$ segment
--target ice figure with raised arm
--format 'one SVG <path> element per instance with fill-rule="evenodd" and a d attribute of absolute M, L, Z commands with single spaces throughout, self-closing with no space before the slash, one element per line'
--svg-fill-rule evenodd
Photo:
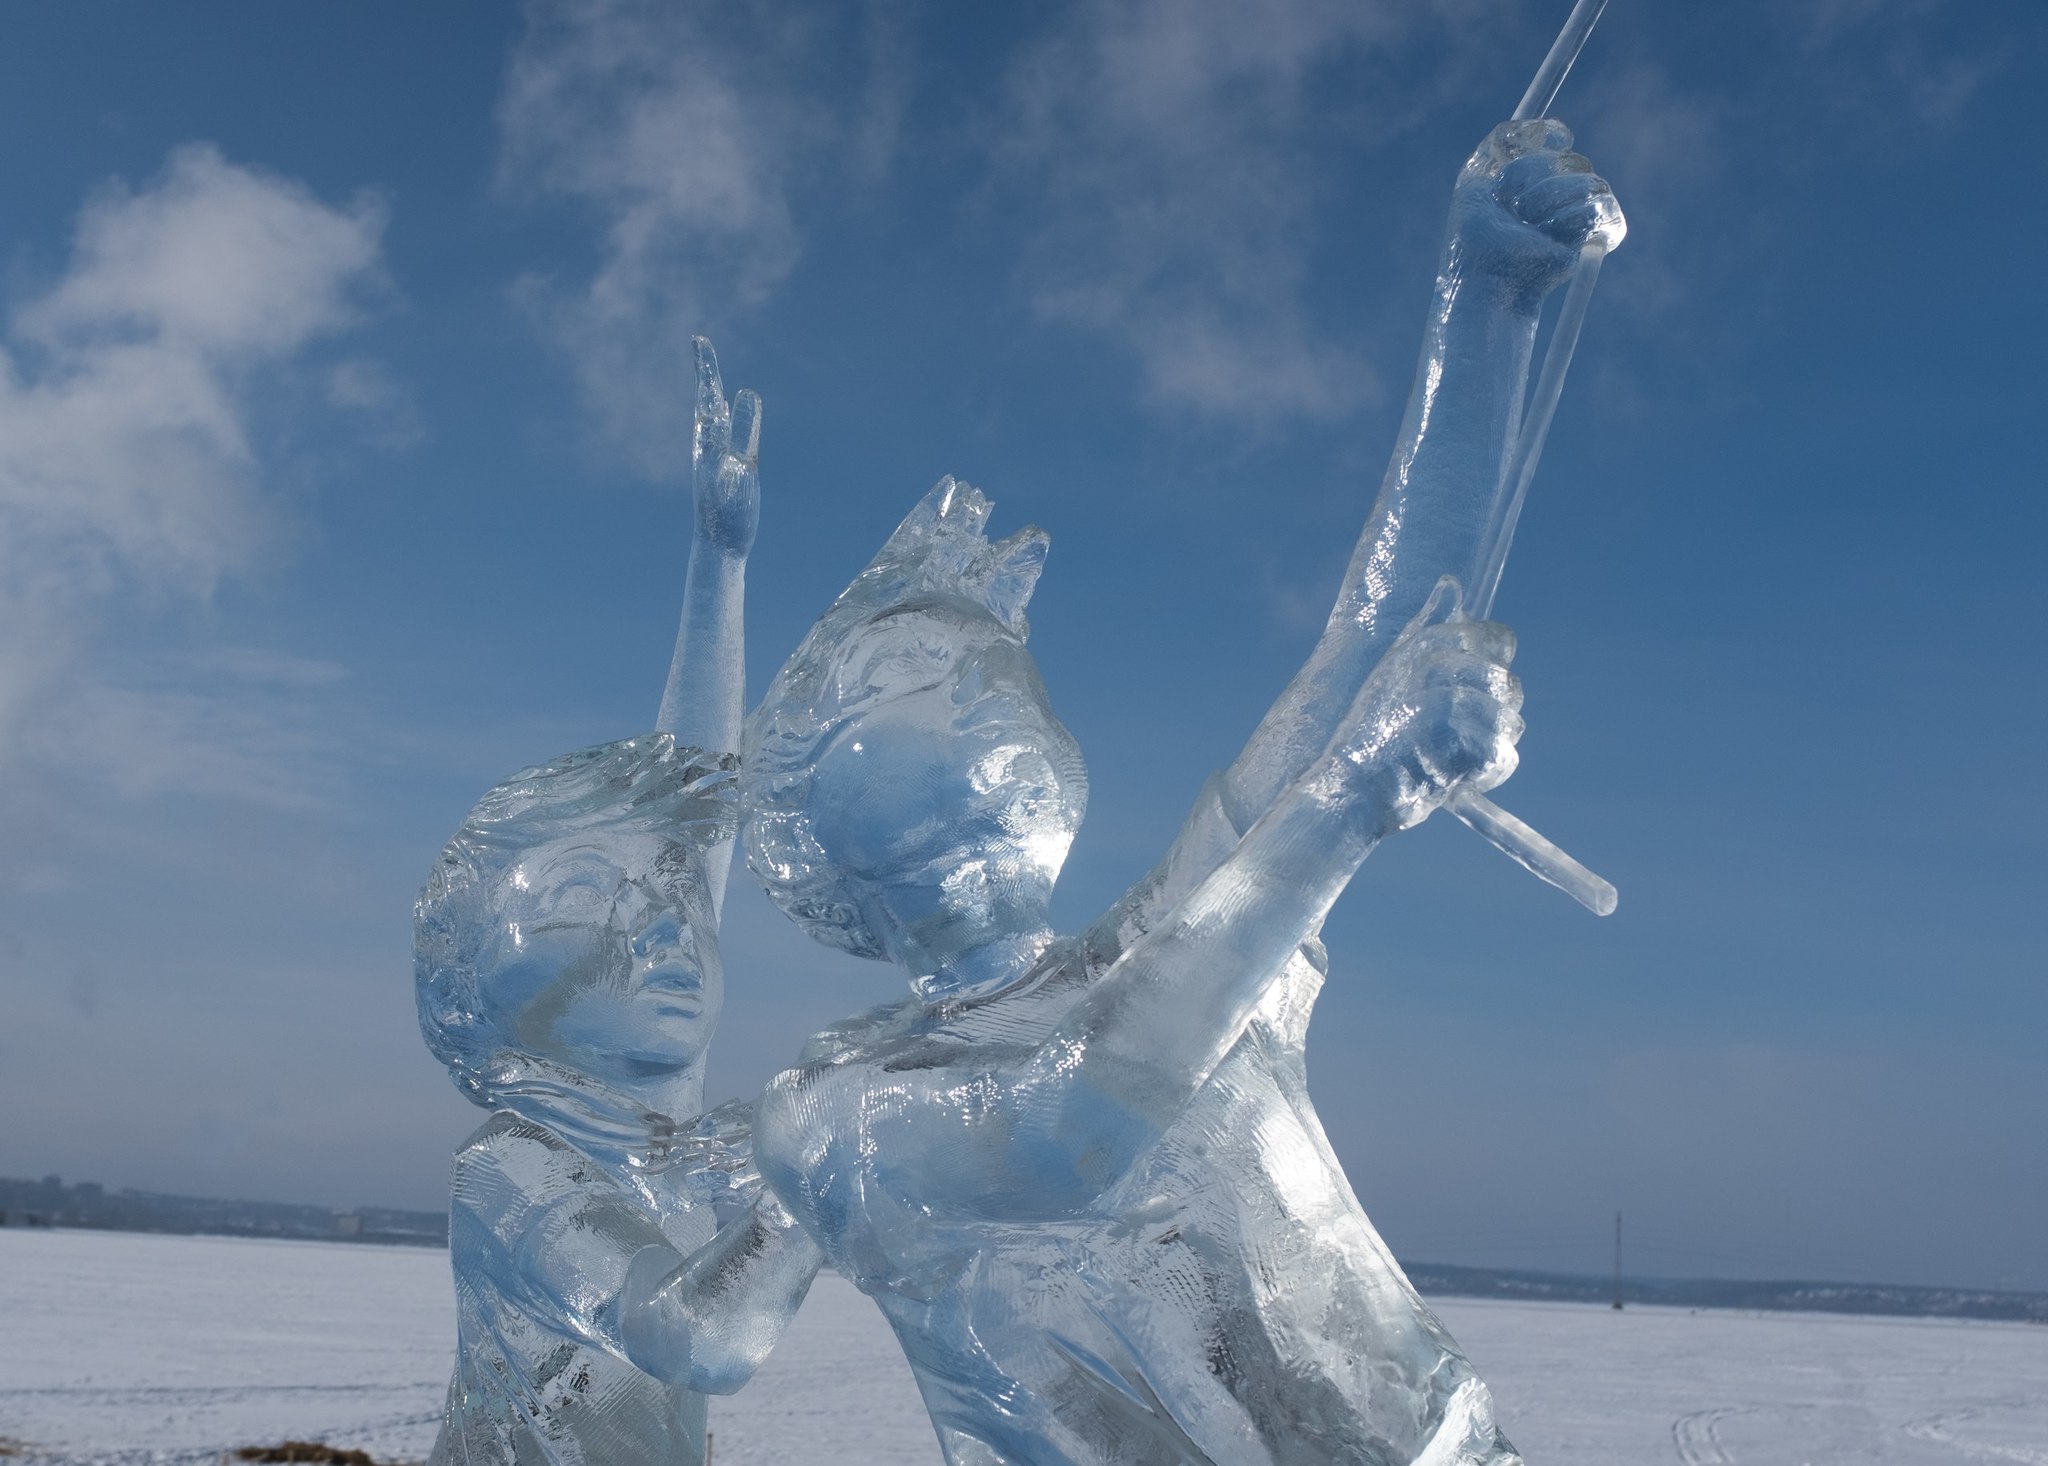
<path fill-rule="evenodd" d="M 1508 631 L 1458 614 L 1519 416 L 1540 305 L 1591 237 L 1617 243 L 1624 225 L 1611 193 L 1554 122 L 1497 128 L 1460 173 L 1416 386 L 1400 441 L 1320 641 L 1234 765 L 1211 780 L 1155 871 L 1083 934 L 1060 937 L 1047 925 L 1048 898 L 1086 803 L 1084 766 L 1027 653 L 1025 612 L 1047 545 L 1036 529 L 987 542 L 988 501 L 966 485 L 943 480 L 808 634 L 747 726 L 743 772 L 746 854 L 778 904 L 820 942 L 903 966 L 912 995 L 825 1032 L 759 1099 L 754 1132 L 758 1167 L 838 1269 L 878 1301 L 904 1346 L 948 1460 L 958 1466 L 1173 1463 L 1513 1463 L 1486 1388 L 1376 1235 L 1332 1152 L 1307 1093 L 1303 1043 L 1327 962 L 1316 933 L 1327 910 L 1378 842 L 1423 820 L 1458 789 L 1484 790 L 1509 776 L 1521 725 Z"/>
<path fill-rule="evenodd" d="M 708 345 L 700 341 L 694 477 L 696 523 L 677 649 L 655 732 L 581 751 L 517 773 L 483 796 L 439 858 L 415 909 L 416 994 L 424 1038 L 466 1096 L 493 1113 L 455 1155 L 449 1236 L 458 1307 L 458 1360 L 432 1462 L 437 1466 L 689 1466 L 705 1457 L 706 1393 L 732 1392 L 748 1379 L 801 1303 L 821 1256 L 753 1170 L 745 1106 L 702 1113 L 703 1063 L 722 1000 L 717 918 L 734 833 L 736 753 L 741 715 L 741 604 L 744 568 L 758 516 L 758 399 L 743 391 L 728 408 Z"/>

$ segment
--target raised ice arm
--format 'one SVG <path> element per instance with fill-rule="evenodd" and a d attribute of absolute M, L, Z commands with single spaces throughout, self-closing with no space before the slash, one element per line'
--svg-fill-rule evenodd
<path fill-rule="evenodd" d="M 695 340 L 697 377 L 692 461 L 695 526 L 686 575 L 681 623 L 655 728 L 713 753 L 738 752 L 744 699 L 743 598 L 745 566 L 757 530 L 759 509 L 758 458 L 761 402 L 750 389 L 737 392 L 728 406 L 712 345 L 702 337 Z"/>
<path fill-rule="evenodd" d="M 1068 1136 L 1082 1184 L 1107 1184 L 1169 1125 L 1227 1052 L 1293 952 L 1316 927 L 1369 852 L 1383 836 L 1420 822 L 1456 788 L 1489 789 L 1513 771 L 1520 689 L 1506 670 L 1513 639 L 1497 623 L 1441 622 L 1451 605 L 1447 585 L 1397 642 L 1339 720 L 1339 737 L 1278 797 L 1216 869 L 1105 972 L 1037 1054 L 1022 1087 L 1045 1098 L 1022 1107 L 1037 1120 L 1043 1145 Z"/>
<path fill-rule="evenodd" d="M 694 530 L 686 574 L 680 625 L 655 729 L 711 753 L 737 753 L 744 710 L 743 598 L 746 561 L 757 531 L 759 512 L 758 452 L 762 402 L 756 393 L 743 389 L 727 404 L 715 354 L 708 339 L 695 337 L 696 389 L 692 459 Z M 714 910 L 720 910 L 732 859 L 730 840 L 709 851 L 706 866 Z"/>
<path fill-rule="evenodd" d="M 1553 120 L 1501 124 L 1468 160 L 1455 185 L 1442 260 L 1400 438 L 1318 644 L 1222 779 L 1223 804 L 1239 830 L 1247 829 L 1322 753 L 1367 676 L 1443 575 L 1473 585 L 1520 420 L 1540 307 L 1546 294 L 1567 278 L 1582 246 L 1597 234 L 1611 249 L 1626 228 L 1610 189 L 1570 147 L 1571 133 Z"/>

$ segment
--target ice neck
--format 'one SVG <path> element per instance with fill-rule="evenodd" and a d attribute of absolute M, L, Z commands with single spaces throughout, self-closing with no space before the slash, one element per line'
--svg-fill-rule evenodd
<path fill-rule="evenodd" d="M 676 1144 L 702 1112 L 702 1069 L 694 1064 L 655 1083 L 615 1086 L 529 1058 L 510 1072 L 501 1072 L 475 1097 L 488 1108 L 510 1109 L 560 1135 L 593 1160 L 618 1174 L 660 1172 L 673 1163 Z"/>
<path fill-rule="evenodd" d="M 1002 933 L 925 964 L 913 964 L 931 969 L 911 979 L 912 992 L 927 1005 L 991 996 L 1024 979 L 1056 937 L 1049 924 L 1041 922 L 1028 929 Z"/>

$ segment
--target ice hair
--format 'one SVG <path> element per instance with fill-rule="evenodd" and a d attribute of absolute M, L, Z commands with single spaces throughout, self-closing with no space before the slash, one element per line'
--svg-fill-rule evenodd
<path fill-rule="evenodd" d="M 519 771 L 484 794 L 444 849 L 417 900 L 414 917 L 415 997 L 424 1041 L 467 1098 L 484 1107 L 547 1112 L 548 1124 L 584 1132 L 583 1139 L 639 1139 L 654 1118 L 592 1077 L 521 1046 L 491 988 L 491 952 L 503 935 L 505 897 L 526 863 L 553 846 L 594 845 L 623 870 L 651 881 L 673 900 L 694 933 L 715 931 L 702 871 L 702 853 L 732 837 L 736 756 L 710 754 L 656 732 L 594 747 Z"/>
<path fill-rule="evenodd" d="M 879 552 L 804 637 L 745 726 L 742 763 L 743 844 L 751 867 L 776 905 L 820 943 L 867 958 L 888 956 L 849 896 L 839 870 L 815 837 L 808 808 L 816 759 L 832 735 L 850 719 L 888 700 L 938 683 L 962 653 L 995 637 L 1028 638 L 1025 608 L 1041 573 L 1049 541 L 1044 531 L 1030 526 L 992 545 L 983 533 L 993 505 L 981 491 L 947 476 L 908 514 Z"/>

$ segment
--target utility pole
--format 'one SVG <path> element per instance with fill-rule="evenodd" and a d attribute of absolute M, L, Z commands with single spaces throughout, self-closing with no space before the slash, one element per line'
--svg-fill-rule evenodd
<path fill-rule="evenodd" d="M 1614 1261 L 1614 1275 L 1612 1308 L 1618 1311 L 1623 1309 L 1623 1267 L 1622 1260 L 1623 1232 L 1622 1213 L 1617 1211 L 1615 1218 Z"/>

